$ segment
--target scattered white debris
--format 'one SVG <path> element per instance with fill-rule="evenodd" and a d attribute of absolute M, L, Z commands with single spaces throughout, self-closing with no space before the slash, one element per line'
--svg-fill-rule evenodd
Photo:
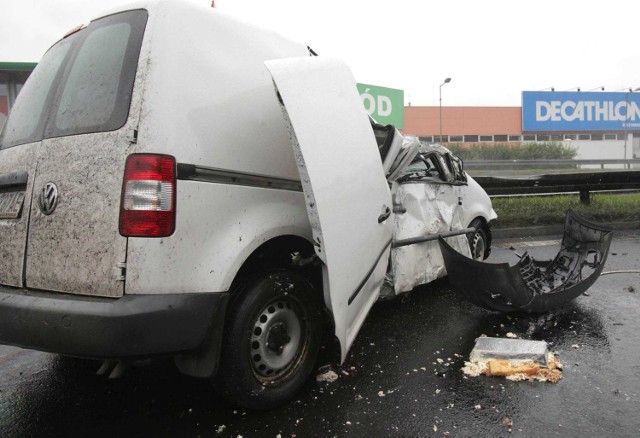
<path fill-rule="evenodd" d="M 438 431 L 438 429 L 436 425 L 433 425 L 433 431 L 436 432 Z"/>
<path fill-rule="evenodd" d="M 511 332 L 508 332 L 506 335 L 507 338 L 516 339 L 519 337 L 515 334 Z"/>
<path fill-rule="evenodd" d="M 438 358 L 436 359 L 438 363 L 442 363 L 445 361 L 443 360 L 444 359 Z"/>
<path fill-rule="evenodd" d="M 336 381 L 339 377 L 337 373 L 332 370 L 328 370 L 316 376 L 316 381 L 319 382 L 326 382 L 330 383 Z"/>
<path fill-rule="evenodd" d="M 349 426 L 352 424 L 350 421 L 346 421 L 346 423 L 345 424 Z"/>
<path fill-rule="evenodd" d="M 581 347 L 577 344 L 573 344 L 572 347 L 574 349 L 578 349 Z"/>
<path fill-rule="evenodd" d="M 477 410 L 480 410 L 482 408 L 480 404 L 476 405 L 473 407 Z"/>
<path fill-rule="evenodd" d="M 480 375 L 485 373 L 487 369 L 487 361 L 479 361 L 477 362 L 465 362 L 464 366 L 462 370 L 465 375 L 472 377 L 477 377 Z"/>
<path fill-rule="evenodd" d="M 442 391 L 440 389 L 436 389 L 435 392 L 435 394 L 438 394 Z"/>
<path fill-rule="evenodd" d="M 382 390 L 378 392 L 378 396 L 380 397 L 384 397 L 385 395 L 384 390 L 383 392 Z"/>
<path fill-rule="evenodd" d="M 227 425 L 222 425 L 218 426 L 218 427 L 216 431 L 217 434 L 220 434 L 225 430 L 226 426 Z"/>

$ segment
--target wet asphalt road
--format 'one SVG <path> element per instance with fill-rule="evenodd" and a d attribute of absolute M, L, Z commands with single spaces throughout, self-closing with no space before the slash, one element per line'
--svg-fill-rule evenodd
<path fill-rule="evenodd" d="M 311 381 L 296 400 L 270 412 L 251 412 L 226 405 L 211 392 L 206 382 L 181 376 L 167 359 L 131 369 L 122 379 L 111 381 L 94 375 L 99 364 L 9 347 L 0 347 L 0 437 L 91 436 L 251 437 L 380 436 L 617 436 L 640 437 L 640 274 L 603 276 L 589 291 L 568 306 L 545 315 L 503 315 L 476 308 L 449 289 L 446 280 L 420 288 L 399 299 L 375 305 L 342 368 L 333 363 L 341 378 L 329 384 Z M 546 340 L 564 365 L 563 379 L 557 384 L 506 381 L 499 378 L 465 378 L 460 370 L 478 335 L 503 336 L 509 331 L 525 339 Z M 640 268 L 640 232 L 619 233 L 614 239 L 605 271 Z M 511 249 L 513 238 L 507 246 L 495 248 L 489 262 L 516 261 Z M 559 248 L 557 244 L 526 248 L 535 258 L 551 258 Z M 328 364 L 328 346 L 318 365 Z M 514 424 L 509 432 L 505 418 Z"/>

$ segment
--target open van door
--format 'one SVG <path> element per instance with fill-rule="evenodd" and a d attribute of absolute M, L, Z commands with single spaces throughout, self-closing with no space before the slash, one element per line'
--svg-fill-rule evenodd
<path fill-rule="evenodd" d="M 377 145 L 369 119 L 357 91 L 355 81 L 348 67 L 342 61 L 317 57 L 270 60 L 265 63 L 273 78 L 290 136 L 304 191 L 307 209 L 312 229 L 316 254 L 323 261 L 324 299 L 335 321 L 335 333 L 341 344 L 341 360 L 343 361 L 367 314 L 377 298 L 386 273 L 391 242 L 393 224 L 391 195 L 384 173 Z"/>

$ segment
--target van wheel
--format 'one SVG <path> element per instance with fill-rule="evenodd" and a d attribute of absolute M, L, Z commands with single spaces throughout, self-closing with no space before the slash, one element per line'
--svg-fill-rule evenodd
<path fill-rule="evenodd" d="M 487 258 L 490 252 L 488 234 L 486 227 L 481 220 L 475 219 L 470 223 L 469 228 L 475 228 L 476 231 L 467 235 L 470 247 L 472 260 L 482 261 Z"/>
<path fill-rule="evenodd" d="M 224 333 L 219 370 L 215 382 L 217 388 L 234 403 L 252 409 L 269 409 L 291 399 L 304 385 L 313 369 L 320 345 L 322 325 L 319 297 L 311 283 L 303 275 L 289 271 L 278 271 L 261 275 L 233 293 Z"/>

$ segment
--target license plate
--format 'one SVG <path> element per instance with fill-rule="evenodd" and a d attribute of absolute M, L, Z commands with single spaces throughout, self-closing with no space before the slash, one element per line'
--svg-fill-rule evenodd
<path fill-rule="evenodd" d="M 15 192 L 6 192 L 0 193 L 0 219 L 14 219 L 20 217 L 20 215 L 25 195 L 23 191 L 17 191 Z"/>

